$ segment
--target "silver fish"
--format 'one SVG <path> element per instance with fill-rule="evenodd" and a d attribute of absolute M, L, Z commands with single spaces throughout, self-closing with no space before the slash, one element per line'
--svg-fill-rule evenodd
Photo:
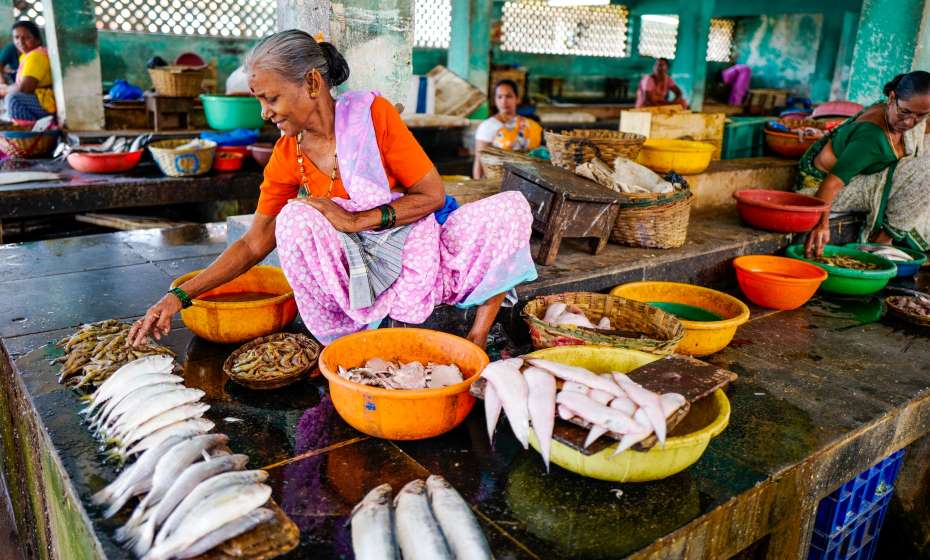
<path fill-rule="evenodd" d="M 191 437 L 209 432 L 216 426 L 212 421 L 201 418 L 193 418 L 176 422 L 158 430 L 147 436 L 127 450 L 124 446 L 113 450 L 108 454 L 113 458 L 123 460 L 139 453 L 143 452 L 153 446 L 157 445 L 166 438 L 175 435 L 183 437 Z"/>
<path fill-rule="evenodd" d="M 198 485 L 205 480 L 222 473 L 233 471 L 238 471 L 244 468 L 249 459 L 247 455 L 237 454 L 212 459 L 191 465 L 180 475 L 156 506 L 147 510 L 134 524 L 132 518 L 116 535 L 121 540 L 128 540 L 130 545 L 137 556 L 142 556 L 151 546 L 157 529 L 180 502 Z"/>
<path fill-rule="evenodd" d="M 386 483 L 373 488 L 353 509 L 351 515 L 351 527 L 353 551 L 357 560 L 394 560 L 399 557 L 394 535 L 391 502 L 392 487 Z"/>
<path fill-rule="evenodd" d="M 139 426 L 173 408 L 186 404 L 199 402 L 205 393 L 198 389 L 185 389 L 162 394 L 139 407 L 133 414 L 131 418 L 125 419 L 111 430 L 104 433 L 107 438 L 124 436 Z"/>
<path fill-rule="evenodd" d="M 452 555 L 436 520 L 433 515 L 426 492 L 426 483 L 422 480 L 413 480 L 402 488 L 395 499 L 395 534 L 404 560 L 452 560 Z"/>
<path fill-rule="evenodd" d="M 183 378 L 171 373 L 157 372 L 134 377 L 130 376 L 123 376 L 118 378 L 110 377 L 107 381 L 115 379 L 121 382 L 105 387 L 101 387 L 89 397 L 90 405 L 80 412 L 85 415 L 91 417 L 95 416 L 95 410 L 107 403 L 112 399 L 123 399 L 137 389 L 142 387 L 159 383 L 181 383 Z"/>
<path fill-rule="evenodd" d="M 478 522 L 471 509 L 455 488 L 442 477 L 437 475 L 431 475 L 426 482 L 427 491 L 433 513 L 441 529 L 447 543 L 454 557 L 459 560 L 489 560 L 493 558 L 488 542 Z"/>
<path fill-rule="evenodd" d="M 158 431 L 163 428 L 184 420 L 199 419 L 211 407 L 202 403 L 190 403 L 173 408 L 144 423 L 123 436 L 109 438 L 106 443 L 122 447 L 129 446 Z"/>
<path fill-rule="evenodd" d="M 155 540 L 156 545 L 163 543 L 167 538 L 173 534 L 190 511 L 213 494 L 226 487 L 239 486 L 246 486 L 256 483 L 264 482 L 268 476 L 267 472 L 262 470 L 252 470 L 250 471 L 239 471 L 223 473 L 210 478 L 197 485 L 192 492 L 183 499 L 171 513 L 162 525 L 157 534 Z"/>
<path fill-rule="evenodd" d="M 115 424 L 126 412 L 136 410 L 143 404 L 150 401 L 161 394 L 185 389 L 184 385 L 173 383 L 161 383 L 142 387 L 120 400 L 113 403 L 112 407 L 107 405 L 90 425 L 91 430 L 98 431 L 105 431 Z"/>
<path fill-rule="evenodd" d="M 252 530 L 260 525 L 270 522 L 276 517 L 272 510 L 265 508 L 259 508 L 244 515 L 222 526 L 196 542 L 185 550 L 176 554 L 176 558 L 183 560 L 200 556 L 224 542 Z"/>
<path fill-rule="evenodd" d="M 230 486 L 217 491 L 195 506 L 183 519 L 175 532 L 161 543 L 150 549 L 142 559 L 146 560 L 167 560 L 175 557 L 218 529 L 265 504 L 271 496 L 271 488 L 264 484 L 252 484 L 245 486 Z"/>
<path fill-rule="evenodd" d="M 92 496 L 92 501 L 97 505 L 111 504 L 131 488 L 142 482 L 149 481 L 159 459 L 170 449 L 185 440 L 177 436 L 168 438 L 160 444 L 145 452 L 138 460 L 125 470 L 111 483 L 103 489 Z"/>

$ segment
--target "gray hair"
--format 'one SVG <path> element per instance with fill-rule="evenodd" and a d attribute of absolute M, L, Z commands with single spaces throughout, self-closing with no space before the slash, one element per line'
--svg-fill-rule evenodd
<path fill-rule="evenodd" d="M 345 60 L 335 47 L 327 42 L 318 42 L 310 35 L 303 31 L 292 29 L 268 36 L 261 40 L 248 54 L 244 64 L 246 72 L 250 73 L 258 69 L 274 71 L 286 79 L 296 83 L 303 83 L 308 73 L 315 69 L 320 73 L 330 87 L 335 87 L 345 82 L 349 75 L 349 68 Z"/>

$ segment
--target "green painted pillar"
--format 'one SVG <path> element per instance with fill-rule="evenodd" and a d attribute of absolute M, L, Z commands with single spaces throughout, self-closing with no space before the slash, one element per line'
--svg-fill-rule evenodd
<path fill-rule="evenodd" d="M 330 0 L 277 0 L 277 30 L 282 31 L 290 29 L 298 29 L 315 36 L 320 33 L 327 42 L 332 39 L 330 20 L 332 9 Z"/>
<path fill-rule="evenodd" d="M 921 70 L 930 71 L 930 2 L 925 2 L 919 28 L 911 70 Z"/>
<path fill-rule="evenodd" d="M 672 75 L 693 110 L 700 111 L 703 105 L 707 68 L 706 58 L 710 21 L 715 5 L 715 0 L 679 0 L 679 22 L 676 55 L 672 65 Z"/>
<path fill-rule="evenodd" d="M 924 0 L 863 0 L 848 89 L 848 100 L 865 104 L 870 103 L 881 97 L 884 84 L 896 75 L 910 70 L 914 59 L 919 29 L 924 10 Z"/>
<path fill-rule="evenodd" d="M 452 14 L 450 46 L 448 52 L 448 68 L 456 74 L 464 78 L 484 92 L 488 91 L 490 74 L 490 29 L 493 0 L 452 0 Z M 472 118 L 487 118 L 488 111 L 486 103 L 472 114 Z"/>
<path fill-rule="evenodd" d="M 859 13 L 846 11 L 843 15 L 843 25 L 837 52 L 836 66 L 831 87 L 830 100 L 843 100 L 847 99 L 849 79 L 859 20 Z"/>
<path fill-rule="evenodd" d="M 46 19 L 45 34 L 50 57 L 59 119 L 70 130 L 103 130 L 105 123 L 102 96 L 102 83 L 94 0 L 46 0 L 43 5 Z"/>
<path fill-rule="evenodd" d="M 845 12 L 831 12 L 824 12 L 824 16 L 815 69 L 811 86 L 811 99 L 816 103 L 826 101 L 830 98 L 831 88 L 838 60 L 839 47 L 842 39 Z"/>
<path fill-rule="evenodd" d="M 5 44 L 11 41 L 9 30 L 14 22 L 14 5 L 13 0 L 0 0 L 0 44 L 6 45 Z"/>

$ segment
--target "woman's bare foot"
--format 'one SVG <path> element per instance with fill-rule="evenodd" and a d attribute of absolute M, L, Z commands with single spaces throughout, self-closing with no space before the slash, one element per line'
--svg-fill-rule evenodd
<path fill-rule="evenodd" d="M 501 293 L 491 298 L 478 307 L 475 319 L 471 329 L 466 338 L 483 349 L 486 349 L 488 335 L 499 310 L 505 298 L 505 294 Z"/>

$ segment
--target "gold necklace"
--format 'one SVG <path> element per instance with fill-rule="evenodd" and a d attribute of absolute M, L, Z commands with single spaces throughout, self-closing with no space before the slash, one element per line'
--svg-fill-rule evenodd
<path fill-rule="evenodd" d="M 894 141 L 893 136 L 890 131 L 891 131 L 891 127 L 890 122 L 888 118 L 887 109 L 883 113 L 885 125 L 885 133 L 887 137 L 892 148 L 892 150 L 897 160 L 901 157 L 899 154 L 898 149 Z"/>
<path fill-rule="evenodd" d="M 310 194 L 309 182 L 306 175 L 304 164 L 304 158 L 301 146 L 303 134 L 303 132 L 299 132 L 297 138 L 297 157 L 298 167 L 300 174 L 300 185 L 298 195 L 299 198 L 308 198 Z M 327 198 L 331 197 L 338 168 L 338 158 L 336 150 L 334 148 L 333 159 L 334 159 L 333 168 L 330 174 L 330 181 L 326 195 Z"/>

